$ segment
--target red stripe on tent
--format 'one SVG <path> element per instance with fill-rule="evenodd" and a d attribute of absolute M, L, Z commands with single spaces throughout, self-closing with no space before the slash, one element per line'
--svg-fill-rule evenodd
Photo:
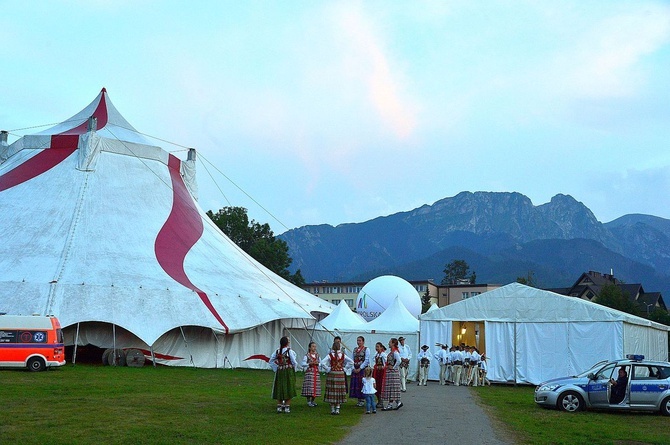
<path fill-rule="evenodd" d="M 6 173 L 0 177 L 0 191 L 3 191 L 34 178 L 56 166 L 70 155 L 76 150 L 76 143 L 74 148 L 62 149 L 45 149 L 31 158 Z"/>
<path fill-rule="evenodd" d="M 0 191 L 8 189 L 38 176 L 54 167 L 64 160 L 77 149 L 79 136 L 87 132 L 88 120 L 80 125 L 72 129 L 51 136 L 50 146 L 20 165 L 0 177 Z M 103 128 L 108 123 L 108 113 L 106 101 L 106 91 L 103 87 L 100 100 L 93 114 L 97 119 L 97 129 Z"/>
<path fill-rule="evenodd" d="M 155 243 L 155 252 L 157 260 L 166 273 L 180 284 L 196 292 L 204 304 L 224 328 L 227 335 L 229 329 L 213 306 L 207 294 L 195 286 L 188 277 L 184 269 L 184 261 L 187 254 L 193 246 L 200 238 L 203 232 L 203 223 L 188 191 L 180 175 L 180 160 L 169 154 L 168 168 L 171 178 L 173 190 L 173 205 L 169 216 L 157 236 Z"/>
<path fill-rule="evenodd" d="M 103 88 L 101 92 L 101 99 L 92 116 L 96 118 L 97 122 L 96 127 L 98 130 L 104 128 L 108 121 L 108 113 L 106 101 L 106 90 Z M 61 133 L 61 135 L 80 135 L 86 133 L 88 128 L 88 120 L 78 126 L 74 128 Z"/>
<path fill-rule="evenodd" d="M 265 355 L 260 354 L 258 355 L 252 355 L 242 361 L 244 361 L 257 359 L 262 360 L 269 363 L 270 358 Z"/>
<path fill-rule="evenodd" d="M 174 356 L 156 353 L 154 353 L 154 357 L 157 359 L 166 360 L 181 360 L 184 358 Z M 149 350 L 140 349 L 141 352 L 147 357 L 151 358 L 151 351 Z"/>

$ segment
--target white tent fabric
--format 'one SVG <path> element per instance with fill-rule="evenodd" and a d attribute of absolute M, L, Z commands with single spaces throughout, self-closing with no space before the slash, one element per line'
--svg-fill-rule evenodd
<path fill-rule="evenodd" d="M 436 303 L 432 303 L 428 309 L 427 308 L 426 312 L 430 312 L 434 310 L 439 309 L 439 307 Z"/>
<path fill-rule="evenodd" d="M 265 362 L 243 362 L 247 355 L 267 355 L 279 341 L 280 326 L 294 326 L 296 320 L 307 327 L 333 310 L 334 306 L 283 280 L 243 252 L 211 222 L 190 192 L 196 190 L 194 150 L 184 162 L 151 142 L 132 127 L 112 105 L 104 88 L 95 100 L 80 113 L 50 129 L 18 139 L 14 144 L 0 146 L 0 206 L 3 210 L 0 226 L 3 248 L 0 254 L 0 311 L 15 314 L 52 314 L 58 316 L 70 342 L 109 347 L 111 342 L 102 341 L 113 326 L 129 333 L 126 343 L 116 338 L 115 346 L 138 345 L 167 357 L 184 355 L 175 344 L 189 345 L 189 362 L 222 367 L 224 356 L 241 366 L 266 367 Z M 201 349 L 183 333 L 184 327 L 205 328 L 208 343 Z M 240 345 L 237 353 L 225 349 L 236 342 Z M 167 364 L 186 364 L 182 359 Z M 78 336 L 73 335 L 78 324 Z"/>
<path fill-rule="evenodd" d="M 351 310 L 343 299 L 339 304 L 329 315 L 319 322 L 320 327 L 326 330 L 333 331 L 348 331 L 360 329 L 367 322 L 359 315 Z"/>
<path fill-rule="evenodd" d="M 490 380 L 498 381 L 536 384 L 548 379 L 581 372 L 600 360 L 620 358 L 627 354 L 643 354 L 653 360 L 667 360 L 669 327 L 587 301 L 533 288 L 516 283 L 508 285 L 421 315 L 421 341 L 432 346 L 435 342 L 452 344 L 453 322 L 483 322 L 485 335 L 485 351 L 488 358 L 488 376 Z M 429 377 L 436 380 L 439 376 L 439 366 L 431 366 Z"/>
<path fill-rule="evenodd" d="M 364 327 L 365 330 L 371 332 L 419 332 L 419 320 L 412 315 L 406 308 L 399 297 L 395 297 L 392 304 L 377 317 L 369 322 Z"/>

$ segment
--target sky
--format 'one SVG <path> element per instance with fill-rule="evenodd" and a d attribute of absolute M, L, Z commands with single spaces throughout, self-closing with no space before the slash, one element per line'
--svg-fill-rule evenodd
<path fill-rule="evenodd" d="M 0 129 L 10 131 L 9 142 L 79 113 L 105 87 L 113 104 L 138 131 L 163 140 L 161 146 L 185 160 L 184 146 L 198 151 L 199 204 L 206 211 L 231 205 L 246 207 L 254 220 L 269 223 L 276 234 L 305 225 L 359 222 L 416 208 L 465 191 L 520 192 L 538 206 L 557 194 L 569 194 L 589 207 L 599 221 L 606 222 L 634 212 L 670 218 L 670 1 L 564 1 L 210 1 L 74 0 L 61 2 L 0 0 L 4 18 L 0 30 Z"/>

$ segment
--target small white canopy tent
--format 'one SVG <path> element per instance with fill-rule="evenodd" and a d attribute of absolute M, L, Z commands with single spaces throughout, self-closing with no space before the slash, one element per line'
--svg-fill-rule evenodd
<path fill-rule="evenodd" d="M 431 351 L 436 352 L 435 343 L 455 343 L 460 334 L 456 331 L 463 325 L 477 323 L 483 331 L 477 334 L 485 339 L 482 349 L 488 358 L 488 378 L 493 381 L 537 384 L 548 379 L 579 373 L 600 360 L 621 358 L 627 354 L 642 354 L 651 359 L 667 360 L 669 327 L 591 302 L 525 286 L 517 283 L 508 285 L 424 314 L 420 317 L 422 342 L 431 346 Z M 439 366 L 432 362 L 429 377 L 433 379 L 439 379 Z"/>
<path fill-rule="evenodd" d="M 345 331 L 356 330 L 366 323 L 365 319 L 358 314 L 353 312 L 343 299 L 340 303 L 329 315 L 319 322 L 318 328 L 330 331 L 339 331 L 341 330 Z"/>
<path fill-rule="evenodd" d="M 206 367 L 237 366 L 268 368 L 262 359 L 276 347 L 285 327 L 309 326 L 335 309 L 332 305 L 282 279 L 246 254 L 217 228 L 198 204 L 195 174 L 195 149 L 183 161 L 140 134 L 119 114 L 104 88 L 93 102 L 76 115 L 51 128 L 8 144 L 6 131 L 0 134 L 0 230 L 3 248 L 0 254 L 0 311 L 15 314 L 57 315 L 64 329 L 66 343 L 111 348 L 135 348 L 154 353 L 157 362 L 173 365 Z"/>

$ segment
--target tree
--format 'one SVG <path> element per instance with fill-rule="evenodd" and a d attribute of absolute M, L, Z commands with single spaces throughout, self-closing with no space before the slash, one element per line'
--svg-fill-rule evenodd
<path fill-rule="evenodd" d="M 287 244 L 282 240 L 276 239 L 268 223 L 262 224 L 248 218 L 247 209 L 242 207 L 225 207 L 214 213 L 210 210 L 206 214 L 217 226 L 226 235 L 243 250 L 263 265 L 283 278 L 299 286 L 305 285 L 305 281 L 299 269 L 294 275 L 288 269 L 292 262 Z"/>
<path fill-rule="evenodd" d="M 620 287 L 614 284 L 609 283 L 602 286 L 600 293 L 596 297 L 594 301 L 599 304 L 638 316 L 640 315 L 640 310 L 637 304 L 631 301 L 627 293 L 624 293 Z"/>
<path fill-rule="evenodd" d="M 525 277 L 517 277 L 516 282 L 522 284 L 532 287 L 537 287 L 536 282 L 535 276 L 533 271 L 528 271 L 527 276 Z"/>
<path fill-rule="evenodd" d="M 425 293 L 421 298 L 422 308 L 421 313 L 424 313 L 430 308 L 431 304 L 431 297 L 428 289 Z"/>
<path fill-rule="evenodd" d="M 657 307 L 649 316 L 649 319 L 656 322 L 669 326 L 670 326 L 670 313 L 666 310 Z"/>
<path fill-rule="evenodd" d="M 442 285 L 459 284 L 459 282 L 465 281 L 471 284 L 474 284 L 476 280 L 476 274 L 474 271 L 468 277 L 469 266 L 465 260 L 453 260 L 453 261 L 445 265 L 445 269 L 442 271 L 446 274 L 441 283 Z"/>

